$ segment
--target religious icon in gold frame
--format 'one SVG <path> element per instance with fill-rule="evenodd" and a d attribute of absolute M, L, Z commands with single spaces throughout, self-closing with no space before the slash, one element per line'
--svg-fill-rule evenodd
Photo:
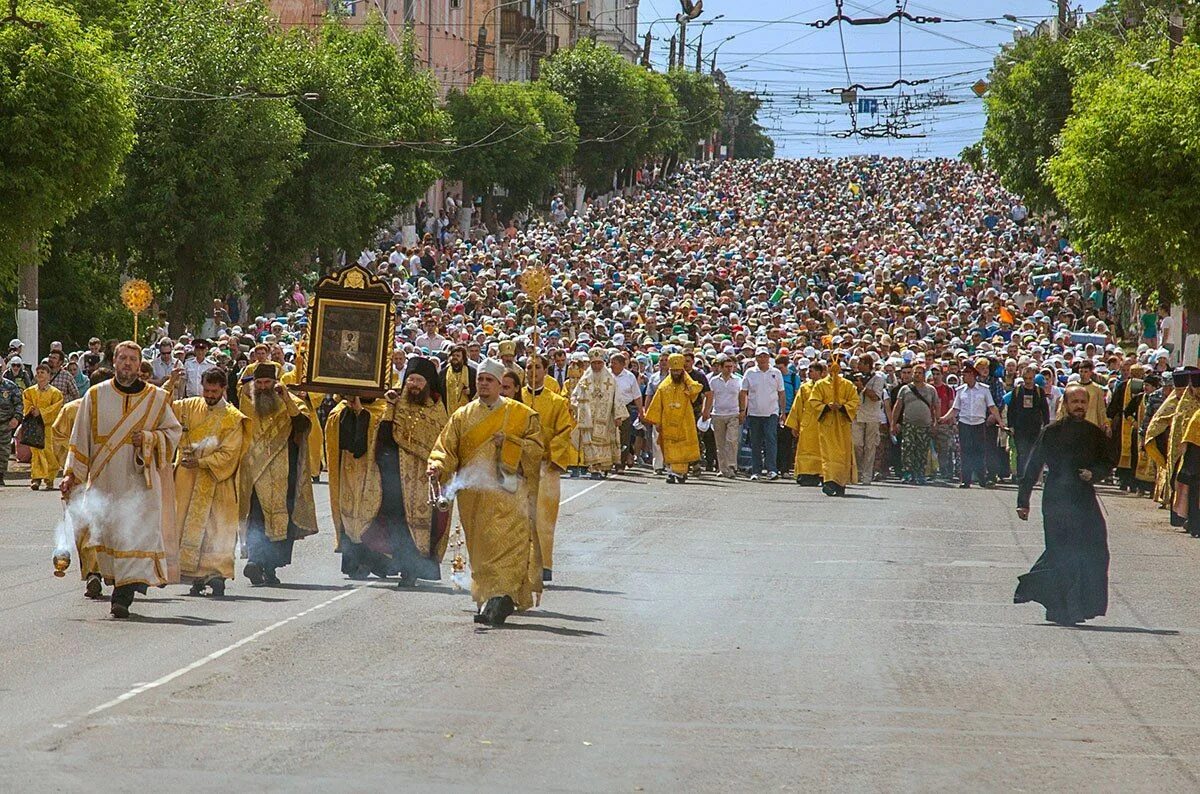
<path fill-rule="evenodd" d="M 304 390 L 370 397 L 379 397 L 390 388 L 391 370 L 390 354 L 394 343 L 395 318 L 390 285 L 355 263 L 328 276 L 318 283 L 309 312 L 307 355 L 305 363 L 305 382 L 296 387 Z"/>

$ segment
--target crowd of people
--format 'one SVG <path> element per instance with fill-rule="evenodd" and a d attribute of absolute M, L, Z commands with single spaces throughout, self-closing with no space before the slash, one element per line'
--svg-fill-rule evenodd
<path fill-rule="evenodd" d="M 703 476 L 752 481 L 787 479 L 833 496 L 883 480 L 921 485 L 955 483 L 961 488 L 1021 482 L 1044 426 L 1069 414 L 1064 393 L 1087 393 L 1085 418 L 1102 432 L 1120 489 L 1154 495 L 1179 524 L 1200 529 L 1200 513 L 1186 510 L 1200 492 L 1200 452 L 1187 449 L 1188 425 L 1199 404 L 1200 376 L 1182 366 L 1171 317 L 1089 267 L 1053 224 L 1039 222 L 989 174 L 953 160 L 866 159 L 685 163 L 670 179 L 566 213 L 561 201 L 549 218 L 461 239 L 437 222 L 416 246 L 390 245 L 364 251 L 357 261 L 392 285 L 397 316 L 393 392 L 376 402 L 288 390 L 300 381 L 308 319 L 303 290 L 291 289 L 284 310 L 250 317 L 234 302 L 220 301 L 199 335 L 159 328 L 153 348 L 140 351 L 136 380 L 203 414 L 241 412 L 250 422 L 231 461 L 242 477 L 269 477 L 261 492 L 238 490 L 240 523 L 231 530 L 250 551 L 249 580 L 270 583 L 291 554 L 270 546 L 312 533 L 311 484 L 328 467 L 337 543 L 347 575 L 400 574 L 404 583 L 434 575 L 445 551 L 448 521 L 422 497 L 429 475 L 451 488 L 457 468 L 486 450 L 499 461 L 490 474 L 510 502 L 494 520 L 470 487 L 457 492 L 482 616 L 492 623 L 529 604 L 551 572 L 559 476 L 602 478 L 639 468 L 679 485 Z M 50 430 L 44 450 L 35 450 L 32 487 L 50 487 L 65 464 L 68 489 L 86 474 L 75 444 L 56 454 L 53 427 L 98 376 L 111 372 L 121 348 L 93 339 L 88 351 L 66 354 L 59 347 L 31 371 L 14 339 L 0 390 L 0 418 L 12 429 L 38 414 Z M 198 459 L 206 421 L 180 419 L 186 437 L 176 472 Z M 218 569 L 184 568 L 200 584 L 232 578 L 230 557 Z M 548 275 L 548 295 L 528 295 L 521 276 L 535 267 Z M 523 551 L 511 539 L 522 532 L 539 539 Z M 266 538 L 257 558 L 249 521 Z"/>

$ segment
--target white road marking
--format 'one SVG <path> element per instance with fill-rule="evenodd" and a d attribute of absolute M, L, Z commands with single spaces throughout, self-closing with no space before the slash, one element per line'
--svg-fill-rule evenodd
<path fill-rule="evenodd" d="M 607 483 L 607 481 L 600 481 L 565 499 L 560 500 L 560 506 L 580 497 L 593 490 Z"/>
<path fill-rule="evenodd" d="M 365 589 L 361 587 L 354 587 L 327 600 L 268 626 L 236 642 L 148 683 L 140 683 L 121 695 L 94 708 L 87 712 L 86 716 L 93 716 L 127 701 L 147 691 L 160 687 L 225 655 L 259 639 L 265 635 L 305 616 Z M 606 480 L 594 484 L 567 498 L 560 501 L 560 505 L 565 504 L 605 484 Z M 67 727 L 68 723 L 55 723 L 56 728 Z"/>
<path fill-rule="evenodd" d="M 248 644 L 281 627 L 358 592 L 365 588 L 355 587 L 314 606 L 308 608 L 292 616 L 274 623 L 236 642 L 157 679 L 137 686 L 113 699 L 94 708 L 87 712 L 87 716 L 92 716 L 129 700 L 147 691 L 164 685 L 229 653 Z"/>

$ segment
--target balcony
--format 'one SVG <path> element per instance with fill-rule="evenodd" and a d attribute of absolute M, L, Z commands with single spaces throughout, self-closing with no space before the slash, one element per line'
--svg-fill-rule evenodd
<path fill-rule="evenodd" d="M 549 57 L 559 50 L 559 38 L 557 35 L 545 33 L 544 31 L 539 31 L 536 37 L 532 39 L 530 48 L 532 53 L 538 56 L 545 57 Z"/>
<path fill-rule="evenodd" d="M 534 30 L 535 22 L 533 18 L 523 13 L 518 9 L 502 9 L 500 20 L 500 42 L 504 44 L 514 44 L 523 39 L 527 39 L 530 33 Z"/>

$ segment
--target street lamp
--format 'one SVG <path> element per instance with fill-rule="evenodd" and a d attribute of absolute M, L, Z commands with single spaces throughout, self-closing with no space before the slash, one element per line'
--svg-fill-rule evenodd
<path fill-rule="evenodd" d="M 719 20 L 725 17 L 723 13 L 713 18 L 702 22 L 700 26 L 700 33 L 696 48 L 696 65 L 695 72 L 701 73 L 701 62 L 703 39 L 705 28 Z"/>
<path fill-rule="evenodd" d="M 716 68 L 716 58 L 720 48 L 727 42 L 735 38 L 737 34 L 731 34 L 720 41 L 714 48 L 711 57 L 710 73 L 715 72 Z"/>

